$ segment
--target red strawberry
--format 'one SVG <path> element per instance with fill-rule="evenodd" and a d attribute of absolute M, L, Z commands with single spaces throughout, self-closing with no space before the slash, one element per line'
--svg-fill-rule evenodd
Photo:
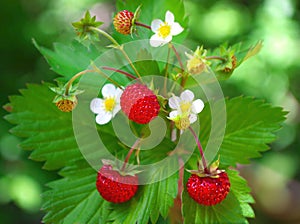
<path fill-rule="evenodd" d="M 149 123 L 152 119 L 158 115 L 160 108 L 156 95 L 145 85 L 139 84 L 134 84 L 127 86 L 121 96 L 120 100 L 121 108 L 126 115 L 127 115 L 129 119 L 136 122 L 136 123 L 143 124 Z"/>
<path fill-rule="evenodd" d="M 117 203 L 121 203 L 125 202 L 129 200 L 136 194 L 138 187 L 138 178 L 135 174 L 134 176 L 128 175 L 121 175 L 119 171 L 113 170 L 112 166 L 110 165 L 103 165 L 103 166 L 98 172 L 96 185 L 98 191 L 102 197 L 106 200 L 110 202 Z"/>
<path fill-rule="evenodd" d="M 131 28 L 133 24 L 132 25 L 132 20 L 134 17 L 134 13 L 130 12 L 126 10 L 125 10 L 118 12 L 114 18 L 113 22 L 114 28 L 115 26 L 116 31 L 122 34 L 127 35 L 131 33 Z"/>
<path fill-rule="evenodd" d="M 201 177 L 196 174 L 192 174 L 187 183 L 187 190 L 191 198 L 195 200 L 199 204 L 208 206 L 215 205 L 223 201 L 226 197 L 229 192 L 230 188 L 230 184 L 228 176 L 226 172 L 222 172 L 216 176 L 207 176 Z"/>

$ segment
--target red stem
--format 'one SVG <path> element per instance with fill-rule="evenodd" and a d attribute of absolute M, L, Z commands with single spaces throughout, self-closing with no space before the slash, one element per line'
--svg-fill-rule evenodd
<path fill-rule="evenodd" d="M 204 156 L 204 152 L 199 139 L 195 132 L 192 128 L 193 127 L 189 127 L 189 129 L 193 135 L 197 144 L 201 157 L 204 170 L 205 173 L 209 173 L 208 169 L 207 168 L 207 164 Z"/>
<path fill-rule="evenodd" d="M 171 43 L 172 47 L 172 48 L 180 65 L 182 72 L 184 71 L 184 67 L 179 54 L 176 49 L 174 45 L 172 44 Z"/>
<path fill-rule="evenodd" d="M 124 171 L 131 155 L 136 148 L 140 142 L 140 138 L 138 139 L 137 139 L 129 151 L 124 161 L 123 165 L 121 169 L 121 171 Z"/>
<path fill-rule="evenodd" d="M 117 72 L 123 74 L 132 79 L 137 79 L 137 77 L 122 70 L 116 69 L 111 67 L 105 66 L 100 67 L 105 70 L 108 70 Z"/>
<path fill-rule="evenodd" d="M 149 26 L 139 22 L 135 22 L 135 25 L 143 27 L 151 30 L 151 26 Z"/>

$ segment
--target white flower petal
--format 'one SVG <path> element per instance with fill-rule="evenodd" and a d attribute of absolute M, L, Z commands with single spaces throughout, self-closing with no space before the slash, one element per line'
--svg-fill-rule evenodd
<path fill-rule="evenodd" d="M 164 44 L 168 43 L 172 41 L 172 35 L 168 35 L 168 36 L 164 38 Z"/>
<path fill-rule="evenodd" d="M 189 90 L 186 90 L 182 92 L 180 96 L 181 100 L 184 101 L 188 102 L 192 102 L 194 98 L 194 94 L 193 92 Z"/>
<path fill-rule="evenodd" d="M 109 97 L 115 96 L 116 88 L 113 84 L 107 83 L 109 84 L 104 85 L 101 92 L 104 98 Z"/>
<path fill-rule="evenodd" d="M 100 124 L 101 125 L 108 123 L 112 118 L 112 113 L 107 113 L 103 112 L 105 113 L 101 113 L 96 116 L 96 123 Z"/>
<path fill-rule="evenodd" d="M 179 34 L 184 30 L 179 23 L 176 22 L 172 25 L 171 30 L 171 35 L 178 35 Z"/>
<path fill-rule="evenodd" d="M 115 94 L 116 97 L 120 97 L 122 95 L 123 91 L 122 89 L 118 88 L 117 87 Z"/>
<path fill-rule="evenodd" d="M 177 117 L 178 115 L 178 111 L 171 111 L 169 114 L 169 118 L 172 119 Z"/>
<path fill-rule="evenodd" d="M 112 117 L 113 117 L 119 112 L 121 108 L 120 104 L 116 104 L 112 112 Z"/>
<path fill-rule="evenodd" d="M 163 21 L 159 19 L 156 19 L 152 21 L 151 26 L 151 30 L 156 33 L 161 25 L 162 23 L 163 25 Z"/>
<path fill-rule="evenodd" d="M 170 25 L 172 25 L 173 24 L 175 19 L 174 18 L 174 14 L 172 12 L 168 11 L 167 11 L 165 15 L 165 22 L 166 22 Z"/>
<path fill-rule="evenodd" d="M 195 100 L 192 104 L 192 111 L 194 114 L 198 114 L 199 113 L 203 110 L 204 106 L 204 102 L 200 99 Z"/>
<path fill-rule="evenodd" d="M 115 100 L 117 104 L 120 103 L 120 98 L 123 92 L 123 90 L 119 88 L 118 87 L 115 93 Z"/>
<path fill-rule="evenodd" d="M 191 124 L 197 121 L 197 115 L 193 114 L 190 114 L 189 117 L 190 124 Z"/>
<path fill-rule="evenodd" d="M 153 47 L 157 47 L 161 46 L 165 44 L 165 40 L 158 36 L 158 34 L 153 34 L 155 35 L 151 36 L 150 41 L 150 45 Z"/>
<path fill-rule="evenodd" d="M 170 108 L 174 109 L 178 109 L 180 106 L 181 99 L 177 96 L 171 96 L 173 97 L 169 98 L 168 105 L 169 103 Z"/>
<path fill-rule="evenodd" d="M 103 99 L 98 98 L 94 98 L 91 102 L 90 105 L 90 109 L 93 113 L 97 114 L 102 112 L 104 111 L 103 108 L 103 103 L 104 105 Z"/>

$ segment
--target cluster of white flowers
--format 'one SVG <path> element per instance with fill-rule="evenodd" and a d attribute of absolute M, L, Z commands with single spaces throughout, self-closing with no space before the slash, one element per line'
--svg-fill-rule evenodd
<path fill-rule="evenodd" d="M 168 119 L 172 120 L 176 125 L 176 127 L 182 130 L 186 129 L 193 123 L 197 121 L 197 115 L 204 109 L 204 104 L 202 100 L 198 99 L 194 101 L 194 93 L 189 90 L 186 90 L 181 93 L 180 97 L 174 95 L 168 100 L 169 106 L 172 110 L 169 114 Z M 97 98 L 93 99 L 90 104 L 90 108 L 93 113 L 97 114 L 96 118 L 96 122 L 101 125 L 108 123 L 116 114 L 121 108 L 120 105 L 120 98 L 123 91 L 111 84 L 106 84 L 102 89 L 102 93 L 103 99 Z M 154 47 L 162 46 L 172 41 L 172 37 L 179 34 L 184 30 L 179 23 L 175 22 L 174 14 L 168 10 L 165 15 L 165 21 L 158 19 L 153 20 L 151 24 L 151 30 L 155 33 L 150 39 L 150 45 Z"/>
<path fill-rule="evenodd" d="M 194 100 L 194 93 L 189 90 L 184 90 L 179 97 L 174 95 L 170 98 L 168 102 L 169 106 L 172 110 L 169 114 L 168 120 L 169 119 L 175 122 L 177 128 L 183 130 L 189 127 L 193 123 L 197 120 L 197 115 L 204 109 L 204 104 L 202 100 L 198 99 Z M 103 99 L 99 98 L 94 98 L 90 104 L 90 108 L 93 113 L 97 114 L 96 119 L 96 123 L 101 125 L 106 124 L 120 111 L 120 98 L 123 91 L 112 84 L 107 84 L 103 86 L 101 93 L 102 93 Z"/>

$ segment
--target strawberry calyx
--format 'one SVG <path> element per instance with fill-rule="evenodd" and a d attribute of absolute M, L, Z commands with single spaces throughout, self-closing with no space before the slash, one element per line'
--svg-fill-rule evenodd
<path fill-rule="evenodd" d="M 64 112 L 69 112 L 73 110 L 76 106 L 78 102 L 77 99 L 77 95 L 78 95 L 84 92 L 83 90 L 78 90 L 78 85 L 70 86 L 70 87 L 67 92 L 67 85 L 63 85 L 62 83 L 58 83 L 58 87 L 49 87 L 53 92 L 57 94 L 53 100 L 52 102 L 55 103 L 55 104 L 58 108 L 59 109 Z"/>
<path fill-rule="evenodd" d="M 124 162 L 120 162 L 119 160 L 114 161 L 110 160 L 102 159 L 102 162 L 104 166 L 107 166 L 111 168 L 109 169 L 116 171 L 122 176 L 134 176 L 139 173 L 143 171 L 139 170 L 138 169 L 137 171 L 136 166 L 131 165 L 127 163 L 126 162 L 126 166 L 124 166 Z"/>
<path fill-rule="evenodd" d="M 215 161 L 211 164 L 211 165 L 206 168 L 208 169 L 204 169 L 202 163 L 200 159 L 198 161 L 197 166 L 198 164 L 198 169 L 196 170 L 187 170 L 189 173 L 194 174 L 200 177 L 206 177 L 215 178 L 219 178 L 221 173 L 227 172 L 224 170 L 220 170 L 219 167 L 220 161 L 220 157 Z"/>

